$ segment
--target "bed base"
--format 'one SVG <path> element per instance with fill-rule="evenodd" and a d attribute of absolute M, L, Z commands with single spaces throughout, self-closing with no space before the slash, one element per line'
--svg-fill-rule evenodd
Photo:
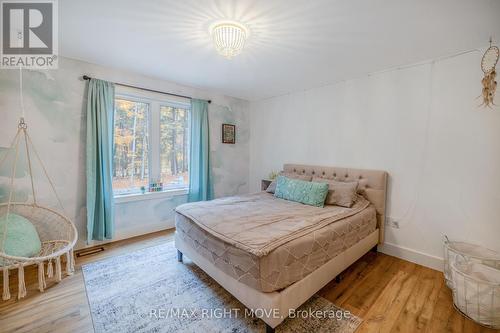
<path fill-rule="evenodd" d="M 379 229 L 377 229 L 366 237 L 305 277 L 284 289 L 283 290 L 265 293 L 252 288 L 238 281 L 217 268 L 208 260 L 199 254 L 188 244 L 181 239 L 176 232 L 175 239 L 175 246 L 178 251 L 178 259 L 182 260 L 182 255 L 185 254 L 199 267 L 248 308 L 252 310 L 259 310 L 278 311 L 279 316 L 264 316 L 260 318 L 266 323 L 266 332 L 273 332 L 275 327 L 277 326 L 288 316 L 289 310 L 297 309 L 301 305 L 339 274 L 361 257 L 375 247 L 379 241 Z"/>

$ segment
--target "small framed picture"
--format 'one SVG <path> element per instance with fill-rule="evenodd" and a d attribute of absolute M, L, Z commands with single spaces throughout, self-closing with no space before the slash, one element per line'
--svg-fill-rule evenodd
<path fill-rule="evenodd" d="M 235 135 L 236 137 L 235 130 L 235 125 L 227 124 L 222 124 L 222 143 L 231 144 L 235 144 Z"/>

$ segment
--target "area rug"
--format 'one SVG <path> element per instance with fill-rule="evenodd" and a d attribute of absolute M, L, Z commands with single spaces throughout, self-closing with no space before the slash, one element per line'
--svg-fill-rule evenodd
<path fill-rule="evenodd" d="M 84 279 L 95 332 L 159 332 L 230 332 L 265 332 L 265 324 L 257 317 L 258 313 L 253 314 L 184 255 L 184 263 L 177 262 L 175 249 L 172 242 L 117 256 L 83 266 Z M 288 318 L 277 328 L 275 332 L 318 332 L 353 333 L 360 324 L 361 319 L 337 307 L 329 301 L 319 296 L 315 295 L 296 312 L 294 318 Z"/>

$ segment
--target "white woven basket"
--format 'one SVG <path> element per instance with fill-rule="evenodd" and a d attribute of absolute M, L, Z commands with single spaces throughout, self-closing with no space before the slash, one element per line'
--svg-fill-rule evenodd
<path fill-rule="evenodd" d="M 451 279 L 453 283 L 453 299 L 455 307 L 464 315 L 480 324 L 490 328 L 500 329 L 500 270 L 475 262 L 459 259 L 451 263 Z"/>
<path fill-rule="evenodd" d="M 444 274 L 447 286 L 453 288 L 451 268 L 451 264 L 457 260 L 457 258 L 463 257 L 468 261 L 480 263 L 493 268 L 500 269 L 500 253 L 494 251 L 481 246 L 464 242 L 453 241 L 449 241 L 445 235 L 444 244 Z"/>

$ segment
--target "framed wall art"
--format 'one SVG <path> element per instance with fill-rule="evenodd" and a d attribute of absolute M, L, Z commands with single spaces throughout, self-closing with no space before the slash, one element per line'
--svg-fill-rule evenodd
<path fill-rule="evenodd" d="M 222 143 L 231 144 L 235 144 L 236 131 L 235 126 L 236 125 L 226 124 L 222 124 Z"/>

